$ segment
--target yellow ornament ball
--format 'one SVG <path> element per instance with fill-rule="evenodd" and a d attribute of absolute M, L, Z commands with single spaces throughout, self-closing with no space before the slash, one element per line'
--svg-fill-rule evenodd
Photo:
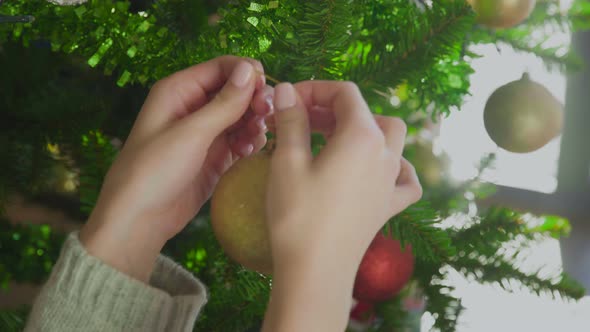
<path fill-rule="evenodd" d="M 525 73 L 522 78 L 502 86 L 492 93 L 487 102 L 484 111 L 484 124 L 487 132 L 492 140 L 500 147 L 511 152 L 524 153 L 535 151 L 560 134 L 563 122 L 563 106 L 545 87 L 529 79 L 529 75 Z"/>
<path fill-rule="evenodd" d="M 211 222 L 214 233 L 222 248 L 228 256 L 246 268 L 265 274 L 272 274 L 272 259 L 268 232 L 265 217 L 266 192 L 271 158 L 270 152 L 263 151 L 238 161 L 222 176 L 213 194 L 211 204 Z"/>
<path fill-rule="evenodd" d="M 536 1 L 534 0 L 468 0 L 474 10 L 477 14 L 477 22 L 482 25 L 492 28 L 508 28 L 516 26 L 525 20 L 530 14 L 535 7 Z"/>
<path fill-rule="evenodd" d="M 434 187 L 440 185 L 445 175 L 445 173 L 448 167 L 448 160 L 446 155 L 438 156 L 433 153 L 433 147 L 431 142 L 419 141 L 418 142 L 407 147 L 413 152 L 411 155 L 411 161 L 415 168 L 421 183 L 427 187 Z"/>

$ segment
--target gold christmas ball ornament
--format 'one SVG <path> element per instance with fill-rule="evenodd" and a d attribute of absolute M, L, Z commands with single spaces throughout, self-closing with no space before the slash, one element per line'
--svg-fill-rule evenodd
<path fill-rule="evenodd" d="M 560 134 L 563 122 L 563 106 L 544 86 L 531 80 L 526 72 L 520 80 L 514 81 L 502 86 L 492 93 L 487 102 L 484 111 L 484 123 L 486 130 L 490 137 L 497 145 L 506 150 L 518 153 L 526 153 L 534 151 L 540 148 Z"/>
<path fill-rule="evenodd" d="M 492 28 L 508 28 L 516 26 L 525 20 L 530 14 L 534 8 L 536 1 L 534 0 L 467 0 L 473 8 L 477 15 L 477 22 L 482 25 Z"/>
<path fill-rule="evenodd" d="M 213 230 L 218 241 L 225 252 L 228 256 L 246 268 L 265 274 L 270 274 L 272 270 L 272 259 L 268 232 L 265 218 L 266 190 L 270 169 L 271 153 L 266 151 L 261 152 L 238 161 L 222 176 L 213 194 L 211 204 L 211 221 Z"/>
<path fill-rule="evenodd" d="M 418 142 L 410 146 L 410 148 L 413 152 L 410 159 L 415 168 L 419 178 L 422 184 L 428 187 L 433 187 L 439 185 L 443 179 L 448 166 L 447 155 L 437 156 L 433 153 L 433 147 L 431 142 L 419 141 Z"/>

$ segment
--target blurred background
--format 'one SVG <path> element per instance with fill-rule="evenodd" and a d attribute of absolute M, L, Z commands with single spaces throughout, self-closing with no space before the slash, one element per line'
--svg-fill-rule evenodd
<path fill-rule="evenodd" d="M 522 71 L 529 71 L 533 78 L 548 88 L 562 104 L 566 102 L 567 76 L 548 70 L 541 60 L 531 55 L 517 53 L 507 47 L 482 46 L 477 52 L 484 56 L 473 63 L 475 73 L 471 76 L 472 88 L 460 112 L 456 112 L 441 122 L 440 134 L 435 141 L 435 149 L 448 155 L 450 160 L 449 169 L 450 176 L 457 181 L 463 181 L 477 175 L 477 165 L 483 153 L 490 152 L 496 155 L 495 166 L 483 176 L 483 180 L 499 185 L 549 194 L 556 192 L 558 185 L 558 172 L 561 142 L 561 134 L 538 150 L 525 154 L 512 153 L 499 148 L 486 133 L 483 121 L 483 107 L 488 97 L 497 87 L 519 78 Z M 509 293 L 492 286 L 483 286 L 455 274 L 452 279 L 466 307 L 457 331 L 559 331 L 586 331 L 590 325 L 590 298 L 586 297 L 576 304 L 566 300 L 555 300 L 548 296 L 537 297 L 525 291 Z M 545 272 L 559 270 L 563 265 L 558 239 L 548 239 L 529 248 L 520 266 L 530 271 L 540 269 Z M 570 44 L 571 33 L 554 34 L 553 42 L 559 45 Z M 528 202 L 534 206 L 514 206 L 525 209 L 543 204 L 531 198 Z M 424 317 L 423 331 L 428 331 L 430 317 Z M 590 257 L 590 252 L 586 251 L 581 257 Z M 587 202 L 590 198 L 586 195 L 582 200 Z"/>

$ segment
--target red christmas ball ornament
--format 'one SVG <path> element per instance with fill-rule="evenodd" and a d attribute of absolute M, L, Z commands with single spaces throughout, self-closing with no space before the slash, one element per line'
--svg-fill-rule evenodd
<path fill-rule="evenodd" d="M 400 242 L 396 240 L 378 233 L 370 245 L 362 260 L 357 273 L 355 282 L 353 295 L 355 299 L 362 301 L 377 302 L 386 300 L 397 294 L 406 284 L 412 276 L 414 268 L 414 258 L 410 245 L 406 246 L 405 250 L 402 250 Z"/>

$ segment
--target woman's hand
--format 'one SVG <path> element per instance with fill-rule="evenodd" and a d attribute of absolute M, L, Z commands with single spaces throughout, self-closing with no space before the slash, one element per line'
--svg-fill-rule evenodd
<path fill-rule="evenodd" d="M 156 258 L 165 242 L 182 230 L 210 196 L 220 176 L 239 158 L 259 150 L 266 143 L 264 118 L 272 109 L 270 102 L 272 89 L 265 85 L 262 65 L 254 60 L 229 56 L 223 56 L 176 73 L 156 83 L 151 90 L 124 147 L 106 176 L 98 201 L 87 223 L 81 231 L 80 238 L 90 253 L 123 272 L 139 280 L 148 281 Z"/>
<path fill-rule="evenodd" d="M 358 88 L 353 83 L 312 81 L 293 85 L 286 83 L 275 86 L 275 126 L 277 141 L 273 157 L 267 201 L 268 224 L 274 265 L 273 291 L 265 322 L 265 331 L 342 331 L 345 327 L 351 302 L 354 278 L 361 260 L 372 239 L 387 220 L 421 198 L 421 188 L 414 169 L 402 156 L 406 131 L 406 125 L 399 119 L 372 115 Z M 310 147 L 310 128 L 322 131 L 327 138 L 327 144 L 316 158 L 312 158 Z"/>

